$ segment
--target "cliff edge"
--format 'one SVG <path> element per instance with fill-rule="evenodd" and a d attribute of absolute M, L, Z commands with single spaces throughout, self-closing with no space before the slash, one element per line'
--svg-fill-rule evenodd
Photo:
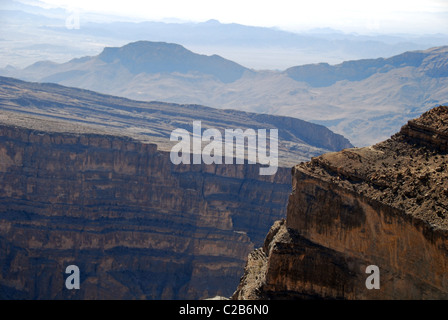
<path fill-rule="evenodd" d="M 408 122 L 400 131 L 389 139 L 373 146 L 362 148 L 353 148 L 325 154 L 305 163 L 298 164 L 292 170 L 292 191 L 288 203 L 286 220 L 277 221 L 268 233 L 263 247 L 249 254 L 244 274 L 239 285 L 232 298 L 239 299 L 448 299 L 448 175 L 447 171 L 448 127 L 448 106 L 439 106 L 428 111 L 419 118 Z M 367 285 L 375 272 L 378 289 Z M 369 266 L 378 267 L 373 274 Z"/>

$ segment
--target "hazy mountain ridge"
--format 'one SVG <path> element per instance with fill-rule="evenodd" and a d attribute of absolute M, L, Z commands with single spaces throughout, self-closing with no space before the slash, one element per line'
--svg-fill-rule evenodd
<path fill-rule="evenodd" d="M 244 274 L 233 297 L 237 299 L 317 299 L 366 300 L 446 300 L 448 296 L 447 257 L 448 233 L 448 190 L 445 182 L 447 178 L 448 124 L 448 106 L 439 106 L 424 113 L 419 118 L 410 120 L 390 139 L 369 147 L 348 149 L 319 156 L 306 163 L 297 164 L 293 169 L 292 192 L 288 201 L 286 220 L 277 221 L 267 235 L 263 246 L 249 255 Z M 378 268 L 377 290 L 369 290 L 368 266 Z"/>
<path fill-rule="evenodd" d="M 361 81 L 371 76 L 376 73 L 385 73 L 395 68 L 401 68 L 409 66 L 414 67 L 420 66 L 426 56 L 424 52 L 408 52 L 389 58 L 368 59 L 352 61 L 347 61 L 337 65 L 330 65 L 327 63 L 323 63 L 300 66 L 290 68 L 285 71 L 290 77 L 297 81 L 302 81 L 314 87 L 324 87 L 329 86 L 339 81 L 345 80 L 352 81 Z"/>
<path fill-rule="evenodd" d="M 65 63 L 38 62 L 22 70 L 12 69 L 3 69 L 1 74 L 31 81 L 52 82 L 140 100 L 151 100 L 185 104 L 198 104 L 217 108 L 236 109 L 254 112 L 290 116 L 325 125 L 333 131 L 345 136 L 357 146 L 371 144 L 388 138 L 411 117 L 415 117 L 430 108 L 448 102 L 448 47 L 440 47 L 419 51 L 406 52 L 394 57 L 348 61 L 337 65 L 317 64 L 292 67 L 283 72 L 251 70 L 221 57 L 196 54 L 180 45 L 166 43 L 140 41 L 118 48 L 106 48 L 100 55 L 74 59 Z"/>
<path fill-rule="evenodd" d="M 177 44 L 161 42 L 137 41 L 121 47 L 106 47 L 98 56 L 75 58 L 66 63 L 59 64 L 49 61 L 39 61 L 23 69 L 24 79 L 57 83 L 67 81 L 76 81 L 78 76 L 90 75 L 95 77 L 97 72 L 115 72 L 114 77 L 122 77 L 124 73 L 130 76 L 142 74 L 185 74 L 205 76 L 210 76 L 224 83 L 229 83 L 238 80 L 246 72 L 254 72 L 249 69 L 217 55 L 208 56 L 195 53 Z M 3 73 L 8 74 L 21 73 L 21 71 L 8 69 L 3 69 Z M 125 83 L 121 83 L 118 87 L 125 88 Z"/>
<path fill-rule="evenodd" d="M 352 61 L 348 61 L 335 65 L 330 65 L 326 63 L 313 64 L 289 68 L 285 72 L 292 78 L 297 81 L 302 81 L 314 87 L 324 87 L 329 86 L 339 81 L 347 80 L 350 81 L 360 81 L 368 78 L 376 73 L 386 73 L 391 70 L 408 67 L 421 67 L 425 75 L 435 78 L 445 77 L 448 76 L 448 59 L 444 56 L 437 60 L 435 57 L 427 58 L 433 53 L 439 51 L 443 54 L 446 53 L 446 46 L 439 49 L 434 49 L 430 51 L 418 51 L 406 52 L 390 58 L 366 59 Z"/>
<path fill-rule="evenodd" d="M 87 22 L 78 30 L 74 30 L 76 34 L 102 37 L 107 36 L 124 41 L 133 42 L 141 40 L 162 41 L 181 43 L 195 51 L 204 50 L 222 51 L 233 60 L 237 59 L 237 53 L 243 54 L 244 50 L 258 49 L 259 54 L 263 54 L 264 49 L 271 55 L 270 48 L 280 54 L 280 59 L 286 58 L 288 50 L 302 56 L 306 60 L 316 62 L 326 61 L 332 63 L 349 59 L 371 58 L 379 56 L 391 56 L 409 50 L 423 49 L 445 43 L 448 38 L 441 35 L 416 36 L 396 35 L 368 35 L 348 34 L 336 30 L 312 31 L 297 33 L 271 28 L 248 26 L 235 23 L 221 23 L 215 19 L 204 22 L 196 23 L 189 22 L 181 23 L 171 23 L 151 21 L 139 22 L 115 22 L 105 23 Z M 45 27 L 52 31 L 68 33 L 63 26 Z M 245 58 L 239 63 L 246 64 L 251 63 L 250 59 Z M 271 66 L 255 67 L 251 68 L 260 69 L 271 69 Z M 282 64 L 288 67 L 295 64 L 291 60 L 290 65 Z M 321 58 L 316 60 L 316 56 Z"/>
<path fill-rule="evenodd" d="M 143 41 L 138 41 L 119 48 L 114 48 L 106 47 L 98 57 L 102 61 L 113 64 L 117 63 L 122 65 L 133 74 L 146 73 L 150 74 L 159 73 L 183 73 L 196 72 L 213 76 L 225 83 L 233 82 L 241 77 L 245 71 L 250 70 L 233 62 L 225 59 L 217 55 L 209 56 L 196 54 L 186 49 L 181 45 L 166 43 L 158 43 Z"/>
<path fill-rule="evenodd" d="M 9 65 L 22 68 L 40 60 L 48 60 L 64 62 L 76 57 L 99 54 L 105 46 L 112 47 L 119 47 L 131 42 L 142 40 L 161 41 L 182 44 L 193 51 L 210 55 L 217 54 L 250 68 L 283 70 L 295 65 L 323 62 L 334 64 L 349 60 L 372 58 L 391 56 L 410 50 L 419 50 L 446 44 L 448 40 L 448 34 L 409 35 L 405 34 L 365 34 L 347 33 L 327 28 L 293 32 L 274 28 L 248 26 L 235 23 L 222 23 L 216 20 L 201 22 L 169 21 L 137 21 L 127 17 L 97 14 L 89 12 L 58 8 L 43 8 L 11 0 L 5 0 L 0 3 L 0 25 L 3 41 L 0 50 L 0 60 L 5 64 L 0 67 Z M 71 25 L 74 17 L 79 18 L 79 24 Z M 37 44 L 40 48 L 32 47 Z"/>

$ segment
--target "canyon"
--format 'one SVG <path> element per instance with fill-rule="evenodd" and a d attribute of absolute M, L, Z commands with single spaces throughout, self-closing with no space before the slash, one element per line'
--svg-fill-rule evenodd
<path fill-rule="evenodd" d="M 248 253 L 261 244 L 271 224 L 284 216 L 291 183 L 290 168 L 287 164 L 297 158 L 306 159 L 317 154 L 351 146 L 348 140 L 321 126 L 290 118 L 255 114 L 230 110 L 217 110 L 200 106 L 135 101 L 52 84 L 29 83 L 9 78 L 0 78 L 0 266 L 0 298 L 6 299 L 203 299 L 218 296 L 230 296 L 238 283 Z M 195 120 L 202 120 L 203 128 L 279 128 L 279 167 L 275 175 L 259 175 L 260 164 L 173 164 L 170 158 L 169 132 L 176 127 L 187 128 Z M 70 290 L 65 287 L 66 267 L 76 265 L 80 271 L 80 290 Z"/>

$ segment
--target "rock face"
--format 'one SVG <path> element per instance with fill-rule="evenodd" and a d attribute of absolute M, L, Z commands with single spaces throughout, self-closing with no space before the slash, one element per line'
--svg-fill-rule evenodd
<path fill-rule="evenodd" d="M 234 299 L 308 299 L 313 298 L 336 299 L 448 299 L 448 191 L 447 154 L 448 132 L 448 107 L 440 106 L 425 113 L 419 118 L 408 122 L 400 131 L 388 140 L 371 147 L 347 149 L 339 152 L 325 154 L 293 168 L 292 193 L 289 198 L 286 220 L 277 221 L 268 233 L 263 247 L 250 254 L 241 282 L 233 296 Z M 380 289 L 367 289 L 366 283 L 372 280 L 366 270 L 371 265 L 378 266 Z"/>
<path fill-rule="evenodd" d="M 247 255 L 255 246 L 261 245 L 268 226 L 283 215 L 290 187 L 289 169 L 280 168 L 274 176 L 259 176 L 258 165 L 172 165 L 168 152 L 158 151 L 156 145 L 143 143 L 129 138 L 95 134 L 81 134 L 39 131 L 15 126 L 1 125 L 0 130 L 0 266 L 0 298 L 5 299 L 188 299 L 208 298 L 217 295 L 230 296 L 237 283 Z M 73 264 L 79 267 L 81 275 L 80 291 L 65 289 L 65 267 Z"/>

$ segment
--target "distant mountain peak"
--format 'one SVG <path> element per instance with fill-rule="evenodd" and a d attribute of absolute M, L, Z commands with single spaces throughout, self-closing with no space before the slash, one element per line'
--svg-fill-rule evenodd
<path fill-rule="evenodd" d="M 106 62 L 112 62 L 116 60 L 134 59 L 136 63 L 142 62 L 144 60 L 148 60 L 153 59 L 157 56 L 166 55 L 166 58 L 174 56 L 175 54 L 180 55 L 191 54 L 192 52 L 177 44 L 162 42 L 141 41 L 137 41 L 125 45 L 121 47 L 105 47 L 102 52 L 98 57 L 100 59 Z"/>
<path fill-rule="evenodd" d="M 178 72 L 182 73 L 197 72 L 212 75 L 225 83 L 233 82 L 241 77 L 248 69 L 234 62 L 225 59 L 217 55 L 209 56 L 197 54 L 189 50 L 178 44 L 164 42 L 136 41 L 121 47 L 106 47 L 97 58 L 107 63 L 120 63 L 132 73 L 136 74 L 144 72 L 147 73 L 167 73 Z"/>
<path fill-rule="evenodd" d="M 213 19 L 209 19 L 211 20 L 208 20 L 205 22 L 206 24 L 219 25 L 221 24 L 219 20 Z"/>

